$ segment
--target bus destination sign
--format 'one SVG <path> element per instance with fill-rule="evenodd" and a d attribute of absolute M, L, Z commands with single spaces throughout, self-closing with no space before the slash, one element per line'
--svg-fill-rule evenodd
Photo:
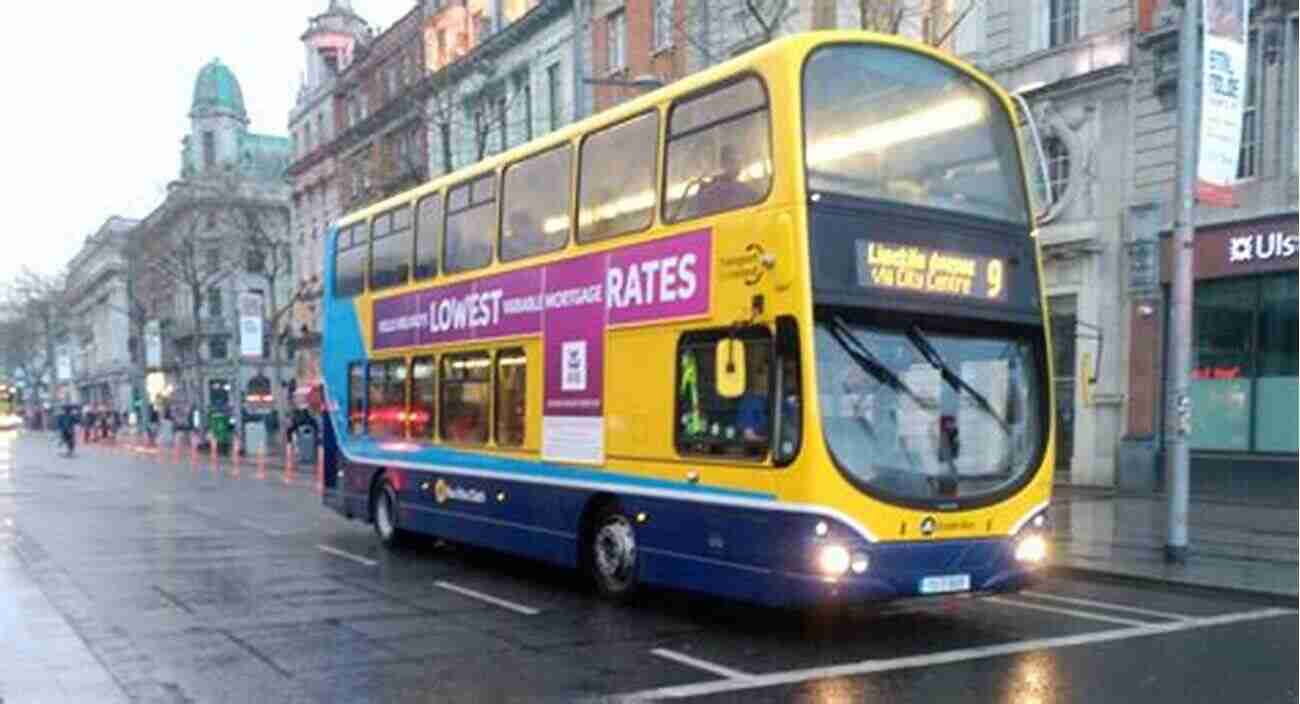
<path fill-rule="evenodd" d="M 1005 262 L 1001 258 L 943 252 L 925 247 L 860 239 L 856 241 L 858 282 L 861 287 L 913 292 L 925 295 L 947 296 L 1004 302 L 1007 298 Z"/>

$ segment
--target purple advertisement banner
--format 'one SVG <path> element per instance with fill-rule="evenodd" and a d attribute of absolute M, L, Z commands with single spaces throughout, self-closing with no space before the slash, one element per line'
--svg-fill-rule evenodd
<path fill-rule="evenodd" d="M 711 298 L 711 233 L 706 229 L 662 240 L 624 247 L 576 259 L 528 268 L 464 283 L 439 286 L 375 301 L 373 311 L 372 336 L 374 351 L 398 348 L 530 334 L 542 331 L 544 311 L 567 310 L 566 315 L 584 314 L 594 326 L 631 324 L 708 314 Z M 574 289 L 593 287 L 586 295 L 599 297 L 604 306 L 598 309 L 587 301 L 576 304 Z"/>

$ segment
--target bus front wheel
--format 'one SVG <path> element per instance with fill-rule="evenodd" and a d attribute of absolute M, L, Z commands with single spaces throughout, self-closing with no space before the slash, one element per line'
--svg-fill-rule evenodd
<path fill-rule="evenodd" d="M 616 600 L 625 599 L 634 593 L 638 585 L 638 554 L 636 530 L 632 522 L 617 505 L 603 507 L 593 522 L 590 534 L 586 542 L 588 552 L 587 561 L 595 586 L 602 596 Z"/>
<path fill-rule="evenodd" d="M 373 499 L 372 515 L 375 531 L 382 544 L 388 547 L 392 547 L 398 545 L 404 541 L 406 534 L 400 527 L 397 494 L 391 483 L 385 479 L 381 483 Z"/>

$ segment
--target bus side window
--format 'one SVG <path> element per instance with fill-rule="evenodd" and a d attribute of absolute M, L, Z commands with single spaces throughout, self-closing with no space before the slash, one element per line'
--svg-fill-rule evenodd
<path fill-rule="evenodd" d="M 656 154 L 659 137 L 659 112 L 652 111 L 591 135 L 582 141 L 579 186 L 579 242 L 590 242 L 645 229 L 651 225 L 655 203 Z"/>
<path fill-rule="evenodd" d="M 496 358 L 497 379 L 496 384 L 496 441 L 499 447 L 521 447 L 525 440 L 527 403 L 526 394 L 526 382 L 527 360 L 525 351 L 521 348 L 511 348 L 499 351 Z"/>
<path fill-rule="evenodd" d="M 770 334 L 765 328 L 748 328 L 736 333 L 719 330 L 687 333 L 679 343 L 676 396 L 676 421 L 675 436 L 679 452 L 686 454 L 762 458 L 767 454 L 772 433 L 771 403 L 772 363 L 772 346 Z M 746 388 L 741 397 L 728 399 L 717 393 L 714 367 L 718 343 L 733 333 L 745 346 Z"/>
<path fill-rule="evenodd" d="M 355 436 L 364 434 L 365 428 L 366 371 L 364 363 L 356 362 L 349 365 L 348 410 L 348 421 L 349 433 Z"/>
<path fill-rule="evenodd" d="M 376 217 L 373 237 L 370 280 L 372 291 L 402 285 L 408 282 L 411 264 L 410 260 L 412 244 L 411 214 L 409 206 L 404 206 Z"/>
<path fill-rule="evenodd" d="M 438 234 L 442 224 L 442 197 L 440 192 L 423 197 L 419 202 L 416 215 L 415 234 L 414 276 L 417 281 L 434 277 L 438 268 Z"/>
<path fill-rule="evenodd" d="M 366 229 L 370 225 L 365 222 L 355 224 L 338 235 L 337 245 L 334 290 L 335 298 L 349 298 L 363 292 L 365 288 L 365 273 L 368 252 Z"/>
<path fill-rule="evenodd" d="M 411 389 L 410 434 L 413 439 L 431 440 L 433 435 L 436 389 L 434 358 L 429 355 L 415 357 L 412 362 L 411 373 Z"/>
<path fill-rule="evenodd" d="M 490 174 L 453 188 L 449 191 L 444 236 L 444 272 L 455 273 L 483 267 L 489 264 L 492 258 L 492 245 L 496 238 L 497 225 L 495 191 L 495 174 Z"/>
<path fill-rule="evenodd" d="M 665 222 L 675 222 L 735 209 L 761 201 L 769 190 L 771 180 L 770 121 L 766 94 L 759 80 L 751 77 L 676 104 L 670 113 L 666 163 Z"/>
<path fill-rule="evenodd" d="M 440 434 L 445 442 L 464 444 L 486 444 L 490 432 L 489 418 L 490 404 L 491 360 L 486 352 L 451 354 L 442 356 L 439 390 L 440 394 L 439 414 Z"/>
<path fill-rule="evenodd" d="M 569 210 L 572 154 L 571 147 L 567 144 L 511 165 L 504 174 L 502 198 L 506 215 L 501 234 L 500 257 L 503 262 L 561 249 L 567 244 L 570 227 Z"/>

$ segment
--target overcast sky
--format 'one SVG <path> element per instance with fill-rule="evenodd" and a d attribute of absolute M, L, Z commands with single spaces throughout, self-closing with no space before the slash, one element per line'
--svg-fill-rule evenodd
<path fill-rule="evenodd" d="M 42 271 L 58 270 L 111 214 L 142 218 L 160 202 L 167 183 L 180 175 L 180 141 L 189 129 L 188 113 L 197 71 L 215 56 L 231 67 L 238 78 L 254 132 L 287 136 L 287 119 L 304 67 L 304 51 L 300 39 L 310 17 L 323 11 L 329 0 L 127 0 L 123 2 L 40 2 L 23 4 L 0 47 L 0 66 L 5 78 L 5 109 L 0 112 L 0 138 L 3 148 L 6 247 L 0 250 L 0 281 L 27 265 Z M 352 0 L 353 9 L 374 27 L 388 27 L 416 4 L 416 0 Z"/>

